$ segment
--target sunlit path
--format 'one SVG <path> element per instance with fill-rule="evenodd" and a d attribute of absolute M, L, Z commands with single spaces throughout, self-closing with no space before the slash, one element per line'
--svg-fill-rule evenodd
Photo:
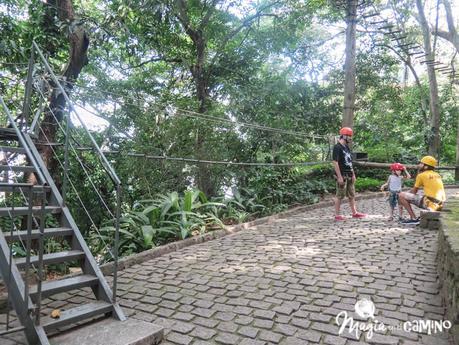
<path fill-rule="evenodd" d="M 385 199 L 379 198 L 360 202 L 359 207 L 370 216 L 363 220 L 349 220 L 339 223 L 332 221 L 331 207 L 312 211 L 199 245 L 195 245 L 127 269 L 121 272 L 119 291 L 124 309 L 130 317 L 160 324 L 166 327 L 165 344 L 329 344 L 333 345 L 382 344 L 418 344 L 435 345 L 450 344 L 446 332 L 429 335 L 388 328 L 402 326 L 406 321 L 421 320 L 443 320 L 444 312 L 437 279 L 436 264 L 437 232 L 386 222 L 387 207 Z M 363 298 L 371 299 L 375 304 L 375 319 L 386 326 L 386 332 L 377 330 L 369 341 L 361 334 L 358 340 L 346 330 L 339 336 L 339 328 L 336 324 L 336 316 L 344 310 L 355 317 L 354 322 L 366 322 L 354 313 L 354 303 Z M 68 296 L 68 303 L 79 303 L 86 294 L 83 290 L 78 296 Z M 66 308 L 48 300 L 48 308 Z"/>

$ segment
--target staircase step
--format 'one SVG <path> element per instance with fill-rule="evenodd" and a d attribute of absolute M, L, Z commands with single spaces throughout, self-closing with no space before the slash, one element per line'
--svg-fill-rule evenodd
<path fill-rule="evenodd" d="M 17 216 L 22 215 L 27 215 L 29 211 L 28 207 L 26 206 L 21 206 L 19 207 L 14 207 L 14 212 L 11 207 L 1 207 L 0 210 L 0 216 L 6 216 L 13 215 Z M 45 206 L 45 213 L 59 214 L 61 211 L 61 207 L 59 206 Z M 41 206 L 35 206 L 31 208 L 34 215 L 39 214 L 41 211 Z"/>
<path fill-rule="evenodd" d="M 164 330 L 162 326 L 148 322 L 137 320 L 133 318 L 124 321 L 120 321 L 112 318 L 108 318 L 103 320 L 92 323 L 83 327 L 72 329 L 49 339 L 51 345 L 81 345 L 85 344 L 96 345 L 127 345 L 149 345 L 160 344 L 164 335 Z M 183 343 L 188 343 L 185 339 Z"/>
<path fill-rule="evenodd" d="M 44 228 L 44 238 L 55 237 L 62 237 L 69 236 L 73 235 L 73 230 L 70 228 Z M 7 229 L 4 233 L 5 239 L 8 241 L 16 241 L 20 238 L 23 240 L 27 238 L 28 234 L 28 230 L 16 231 L 11 235 Z M 33 229 L 31 232 L 31 239 L 38 239 L 40 236 L 40 229 Z"/>
<path fill-rule="evenodd" d="M 97 285 L 99 281 L 97 277 L 92 275 L 81 275 L 73 277 L 58 280 L 50 281 L 43 282 L 42 287 L 42 299 L 52 295 L 63 292 L 74 290 L 81 288 L 86 287 Z M 38 285 L 34 285 L 30 287 L 30 294 L 32 299 L 36 298 Z"/>
<path fill-rule="evenodd" d="M 1 146 L 0 146 L 0 151 L 13 153 L 26 154 L 26 152 L 24 148 L 20 147 Z"/>
<path fill-rule="evenodd" d="M 48 254 L 43 254 L 43 265 L 47 265 L 55 263 L 69 262 L 70 261 L 85 258 L 84 251 L 72 250 L 70 251 L 65 251 L 56 253 Z M 18 258 L 14 260 L 18 268 L 23 268 L 26 263 L 26 258 Z M 38 256 L 30 256 L 30 263 L 35 265 L 38 264 L 39 259 Z"/>
<path fill-rule="evenodd" d="M 27 195 L 28 190 L 31 186 L 35 192 L 39 192 L 39 191 L 43 190 L 47 192 L 51 191 L 51 189 L 49 186 L 35 185 L 27 183 L 1 183 L 0 181 L 0 192 L 13 192 L 13 188 L 15 192 L 20 192 L 20 191 L 24 192 L 25 195 Z"/>
<path fill-rule="evenodd" d="M 113 308 L 112 304 L 105 302 L 98 301 L 96 302 L 90 303 L 73 308 L 68 310 L 62 311 L 60 316 L 57 320 L 49 317 L 43 318 L 42 323 L 44 330 L 47 332 L 54 329 L 62 327 L 66 325 L 72 324 L 103 314 L 111 312 Z"/>
<path fill-rule="evenodd" d="M 0 165 L 0 173 L 3 172 L 34 172 L 37 170 L 32 166 L 22 166 L 4 165 Z"/>
<path fill-rule="evenodd" d="M 17 133 L 16 132 L 14 128 L 5 127 L 1 127 L 3 128 L 0 128 L 0 140 L 12 140 L 17 141 L 18 139 Z"/>

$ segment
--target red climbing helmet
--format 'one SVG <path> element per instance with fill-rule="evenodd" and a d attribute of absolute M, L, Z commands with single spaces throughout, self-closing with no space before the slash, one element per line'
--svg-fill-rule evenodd
<path fill-rule="evenodd" d="M 399 163 L 394 163 L 390 165 L 390 167 L 391 171 L 403 171 L 405 168 L 403 164 Z"/>
<path fill-rule="evenodd" d="M 340 129 L 339 134 L 342 135 L 353 136 L 353 130 L 349 127 L 344 127 Z"/>

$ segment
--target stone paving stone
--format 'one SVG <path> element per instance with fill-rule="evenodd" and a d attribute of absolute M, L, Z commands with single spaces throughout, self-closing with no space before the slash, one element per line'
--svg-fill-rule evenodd
<path fill-rule="evenodd" d="M 176 344 L 183 345 L 190 345 L 193 340 L 193 338 L 191 337 L 186 335 L 173 332 L 170 332 L 167 336 L 167 340 Z"/>
<path fill-rule="evenodd" d="M 193 330 L 190 334 L 189 332 L 189 336 L 194 337 L 192 338 L 197 338 L 205 340 L 209 340 L 217 334 L 217 331 L 213 330 L 213 329 L 197 326 L 196 328 L 195 326 Z"/>
<path fill-rule="evenodd" d="M 185 321 L 191 321 L 194 317 L 194 315 L 190 313 L 178 312 L 174 314 L 171 316 L 175 319 Z"/>
<path fill-rule="evenodd" d="M 248 316 L 238 316 L 235 320 L 234 318 L 234 322 L 240 325 L 248 325 L 252 323 L 254 319 L 252 317 Z"/>
<path fill-rule="evenodd" d="M 265 330 L 261 330 L 259 335 L 258 338 L 265 341 L 269 342 L 270 344 L 275 343 L 273 344 L 278 344 L 282 338 L 283 337 L 282 335 L 271 331 Z"/>
<path fill-rule="evenodd" d="M 171 328 L 174 331 L 183 334 L 187 334 L 191 332 L 195 327 L 193 324 L 179 321 L 174 323 Z"/>
<path fill-rule="evenodd" d="M 400 339 L 397 338 L 392 336 L 382 335 L 375 333 L 372 337 L 371 339 L 366 339 L 367 343 L 371 344 L 386 345 L 396 345 L 400 344 Z"/>
<path fill-rule="evenodd" d="M 285 336 L 293 336 L 298 330 L 298 328 L 287 324 L 276 324 L 273 330 L 276 332 L 281 334 Z"/>
<path fill-rule="evenodd" d="M 229 321 L 233 320 L 236 316 L 236 314 L 229 312 L 216 312 L 214 318 L 215 316 L 215 319 L 223 321 Z"/>
<path fill-rule="evenodd" d="M 243 326 L 242 328 L 241 326 L 237 332 L 237 333 L 245 337 L 254 338 L 256 337 L 259 331 L 259 329 L 253 327 L 247 326 Z"/>
<path fill-rule="evenodd" d="M 324 339 L 323 344 L 332 345 L 345 345 L 347 340 L 345 338 L 337 336 L 326 335 Z"/>
<path fill-rule="evenodd" d="M 229 322 L 223 321 L 218 324 L 217 329 L 221 331 L 231 333 L 235 333 L 238 327 L 239 327 L 236 323 L 232 322 Z"/>
<path fill-rule="evenodd" d="M 270 320 L 262 319 L 255 319 L 253 326 L 266 329 L 272 329 L 274 324 L 274 322 Z"/>
<path fill-rule="evenodd" d="M 229 333 L 220 333 L 215 339 L 216 342 L 227 345 L 235 345 L 239 344 L 240 337 L 236 335 Z"/>
<path fill-rule="evenodd" d="M 205 300 L 198 300 L 194 299 L 193 298 L 194 302 L 192 302 L 194 306 L 202 308 L 207 308 L 205 309 L 211 308 L 214 304 L 214 302 Z M 181 300 L 181 303 L 183 303 L 183 300 Z"/>
<path fill-rule="evenodd" d="M 337 335 L 338 333 L 338 327 L 335 325 L 324 323 L 318 322 L 314 322 L 311 327 L 311 329 L 318 331 L 322 333 L 326 333 L 334 335 Z"/>
<path fill-rule="evenodd" d="M 275 318 L 276 314 L 275 312 L 267 310 L 256 310 L 253 314 L 253 316 L 261 319 L 265 319 L 272 320 Z"/>
<path fill-rule="evenodd" d="M 259 340 L 244 338 L 240 343 L 240 345 L 264 345 L 267 343 L 264 341 Z"/>
<path fill-rule="evenodd" d="M 301 339 L 306 340 L 312 343 L 319 343 L 320 340 L 322 336 L 322 334 L 318 332 L 310 330 L 301 330 L 297 332 L 296 337 L 297 337 Z"/>
<path fill-rule="evenodd" d="M 308 329 L 311 324 L 311 321 L 307 319 L 296 318 L 292 318 L 291 322 L 289 322 L 293 325 L 303 329 Z"/>
<path fill-rule="evenodd" d="M 216 327 L 216 325 L 220 322 L 217 320 L 211 319 L 199 317 L 197 317 L 193 319 L 193 323 L 206 327 L 212 328 Z"/>

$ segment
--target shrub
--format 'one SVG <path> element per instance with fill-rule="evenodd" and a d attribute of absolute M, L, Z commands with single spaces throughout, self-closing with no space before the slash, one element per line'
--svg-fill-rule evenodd
<path fill-rule="evenodd" d="M 120 232 L 119 253 L 121 257 L 149 249 L 155 246 L 179 239 L 182 239 L 205 232 L 212 226 L 224 226 L 216 215 L 215 210 L 226 205 L 208 201 L 204 193 L 198 190 L 190 190 L 181 195 L 175 192 L 164 195 L 159 195 L 154 199 L 137 201 L 132 208 L 123 214 L 120 220 Z M 90 233 L 89 242 L 93 252 L 98 253 L 99 261 L 108 261 L 112 257 L 108 247 L 113 247 L 115 234 L 115 219 L 111 219 L 99 229 Z"/>
<path fill-rule="evenodd" d="M 363 178 L 359 178 L 356 180 L 355 187 L 356 191 L 362 191 L 366 190 L 375 191 L 379 190 L 382 184 L 385 182 L 377 179 L 366 177 L 361 177 Z"/>

